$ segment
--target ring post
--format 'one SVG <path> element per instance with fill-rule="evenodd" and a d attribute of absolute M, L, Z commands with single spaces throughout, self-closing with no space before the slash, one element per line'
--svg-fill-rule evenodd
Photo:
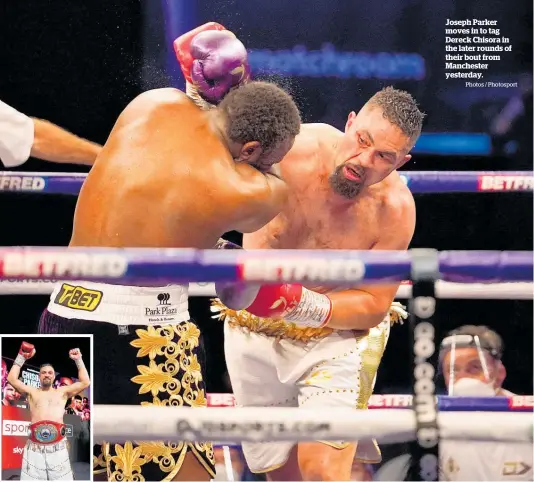
<path fill-rule="evenodd" d="M 440 278 L 439 261 L 439 254 L 437 250 L 429 249 L 414 249 L 410 251 L 412 256 L 411 275 L 413 284 L 412 295 L 409 304 L 411 345 L 413 349 L 412 356 L 413 409 L 416 422 L 416 440 L 410 443 L 411 460 L 408 480 L 438 481 L 439 473 L 439 434 L 437 417 L 438 411 L 436 402 L 434 378 L 435 371 L 434 364 L 436 352 L 434 330 L 431 320 L 436 308 L 435 281 Z"/>

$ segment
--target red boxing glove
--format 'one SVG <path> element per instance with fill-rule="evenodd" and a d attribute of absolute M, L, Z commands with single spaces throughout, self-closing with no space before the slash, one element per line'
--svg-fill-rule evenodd
<path fill-rule="evenodd" d="M 22 342 L 20 349 L 14 363 L 20 367 L 25 363 L 25 361 L 33 357 L 36 352 L 34 345 L 27 342 Z"/>
<path fill-rule="evenodd" d="M 215 22 L 209 22 L 201 26 L 182 35 L 174 41 L 173 46 L 182 71 L 185 78 L 188 83 L 192 83 L 191 72 L 194 59 L 191 53 L 191 42 L 198 33 L 211 30 L 226 30 L 225 27 Z"/>
<path fill-rule="evenodd" d="M 264 318 L 282 318 L 287 321 L 291 321 L 300 326 L 319 328 L 324 327 L 328 322 L 330 318 L 332 310 L 332 302 L 328 296 L 309 290 L 301 285 L 295 284 L 284 284 L 280 285 L 265 285 L 260 288 L 256 297 L 252 303 L 246 310 L 255 315 Z"/>
<path fill-rule="evenodd" d="M 27 342 L 22 342 L 21 346 L 19 350 L 19 354 L 23 356 L 25 359 L 29 359 L 33 357 L 36 351 L 34 345 L 31 344 Z"/>

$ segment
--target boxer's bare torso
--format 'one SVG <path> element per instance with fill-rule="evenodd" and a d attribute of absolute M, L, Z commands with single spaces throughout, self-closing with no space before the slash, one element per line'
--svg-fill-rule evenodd
<path fill-rule="evenodd" d="M 374 248 L 399 215 L 406 212 L 406 204 L 415 210 L 412 194 L 402 181 L 398 173 L 394 172 L 381 182 L 365 189 L 353 200 L 340 199 L 329 185 L 329 177 L 334 168 L 333 146 L 341 132 L 331 126 L 322 124 L 308 124 L 302 126 L 301 134 L 297 137 L 293 148 L 280 164 L 282 177 L 287 183 L 291 193 L 284 209 L 277 217 L 257 232 L 244 235 L 243 245 L 244 249 L 343 249 L 368 250 Z M 316 291 L 326 292 L 330 290 L 312 287 Z M 406 220 L 407 223 L 414 223 L 415 218 Z"/>
<path fill-rule="evenodd" d="M 30 407 L 31 421 L 33 423 L 45 420 L 53 421 L 59 423 L 63 423 L 63 419 L 67 397 L 64 390 L 51 388 L 45 391 L 37 389 L 34 389 L 28 393 L 28 399 Z"/>
<path fill-rule="evenodd" d="M 98 158 L 81 190 L 75 214 L 71 246 L 148 247 L 182 247 L 211 248 L 223 233 L 234 229 L 246 232 L 257 229 L 273 218 L 278 210 L 273 210 L 266 175 L 246 164 L 236 164 L 225 145 L 216 134 L 208 113 L 200 110 L 181 92 L 175 89 L 160 89 L 147 92 L 135 99 L 120 115 L 101 154 Z"/>

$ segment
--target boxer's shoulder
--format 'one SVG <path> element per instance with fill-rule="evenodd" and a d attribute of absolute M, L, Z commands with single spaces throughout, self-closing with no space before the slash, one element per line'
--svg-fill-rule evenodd
<path fill-rule="evenodd" d="M 294 170 L 300 177 L 307 171 L 314 174 L 321 167 L 321 162 L 325 157 L 329 157 L 327 153 L 328 147 L 332 145 L 332 139 L 339 131 L 331 126 L 324 124 L 303 124 L 292 148 L 282 161 L 281 166 L 283 175 L 290 175 Z"/>
<path fill-rule="evenodd" d="M 294 147 L 303 150 L 314 151 L 318 153 L 334 143 L 336 138 L 342 135 L 342 132 L 329 124 L 315 123 L 313 124 L 304 124 L 301 126 L 301 130 L 299 134 L 296 138 Z"/>
<path fill-rule="evenodd" d="M 385 213 L 392 215 L 415 213 L 415 202 L 412 194 L 408 187 L 398 178 L 398 182 L 395 178 L 391 183 L 387 185 L 382 197 L 382 205 Z M 397 173 L 392 173 L 397 177 L 399 177 Z"/>
<path fill-rule="evenodd" d="M 139 119 L 139 116 L 149 116 L 159 112 L 169 111 L 169 109 L 178 110 L 182 108 L 184 111 L 198 110 L 192 103 L 185 93 L 177 89 L 171 88 L 163 88 L 146 91 L 139 95 L 130 102 L 121 115 L 121 117 L 131 119 Z"/>
<path fill-rule="evenodd" d="M 380 224 L 383 226 L 393 226 L 401 232 L 405 232 L 407 237 L 412 237 L 415 227 L 416 213 L 415 202 L 412 193 L 402 180 L 397 172 L 393 172 L 382 190 L 380 198 Z"/>

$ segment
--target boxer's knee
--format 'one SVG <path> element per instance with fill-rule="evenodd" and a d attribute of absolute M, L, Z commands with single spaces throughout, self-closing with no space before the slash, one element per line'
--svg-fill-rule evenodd
<path fill-rule="evenodd" d="M 270 471 L 266 473 L 266 477 L 269 482 L 274 482 L 289 481 L 298 482 L 303 480 L 301 477 L 298 461 L 297 445 L 295 445 L 291 450 L 289 454 L 288 458 L 284 464 L 277 468 Z"/>
<path fill-rule="evenodd" d="M 300 443 L 298 449 L 298 462 L 301 474 L 303 480 L 319 481 L 350 480 L 352 463 L 354 459 L 356 448 L 356 444 L 349 444 L 342 448 L 336 448 L 320 442 L 314 442 L 310 443 Z"/>

